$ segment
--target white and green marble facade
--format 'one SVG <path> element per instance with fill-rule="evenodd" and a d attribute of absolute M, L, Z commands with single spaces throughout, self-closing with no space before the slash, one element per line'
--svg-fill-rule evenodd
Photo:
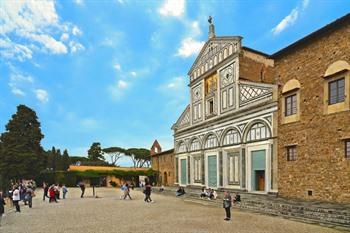
<path fill-rule="evenodd" d="M 259 192 L 264 193 L 277 192 L 277 156 L 275 148 L 276 144 L 277 104 L 273 97 L 277 87 L 269 84 L 248 81 L 239 79 L 239 67 L 240 37 L 226 37 L 222 39 L 216 37 L 209 40 L 205 45 L 189 73 L 190 77 L 190 103 L 172 128 L 174 132 L 175 164 L 176 184 L 183 186 L 192 186 L 244 190 L 250 192 Z M 216 73 L 217 79 L 213 92 L 215 109 L 212 114 L 208 114 L 208 107 L 205 94 L 205 78 Z M 224 49 L 233 45 L 233 49 L 227 49 L 226 59 L 220 59 L 216 62 L 216 53 L 210 53 L 212 44 Z M 257 191 L 256 174 L 262 170 L 264 174 L 264 189 Z M 206 68 L 205 63 L 202 69 L 197 67 L 204 63 L 203 59 L 211 60 L 211 55 L 215 65 L 212 70 Z"/>

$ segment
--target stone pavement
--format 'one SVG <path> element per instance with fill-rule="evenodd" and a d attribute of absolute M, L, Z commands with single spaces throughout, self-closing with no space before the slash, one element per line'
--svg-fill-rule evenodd
<path fill-rule="evenodd" d="M 133 200 L 119 200 L 120 193 L 118 189 L 106 188 L 97 188 L 97 195 L 101 198 L 92 198 L 92 189 L 88 188 L 86 192 L 87 197 L 83 199 L 79 198 L 80 190 L 76 188 L 70 188 L 66 200 L 62 200 L 58 203 L 43 202 L 41 198 L 42 192 L 38 191 L 33 203 L 33 209 L 21 205 L 22 213 L 14 213 L 12 209 L 7 208 L 7 213 L 2 222 L 0 233 L 78 233 L 110 233 L 133 232 L 175 232 L 202 233 L 206 232 L 263 233 L 335 233 L 340 231 L 315 225 L 301 223 L 277 217 L 267 216 L 235 210 L 233 212 L 233 220 L 229 222 L 224 221 L 224 209 L 187 203 L 180 198 L 151 194 L 156 203 L 151 204 L 143 202 L 143 195 L 139 190 L 131 193 Z"/>

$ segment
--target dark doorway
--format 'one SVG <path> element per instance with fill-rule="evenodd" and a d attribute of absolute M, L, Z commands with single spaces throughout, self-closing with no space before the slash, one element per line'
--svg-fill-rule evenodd
<path fill-rule="evenodd" d="M 263 170 L 256 170 L 255 173 L 255 178 L 256 184 L 255 186 L 257 191 L 264 191 L 265 189 L 265 171 Z"/>
<path fill-rule="evenodd" d="M 167 186 L 168 185 L 167 178 L 167 172 L 164 172 L 164 186 Z"/>

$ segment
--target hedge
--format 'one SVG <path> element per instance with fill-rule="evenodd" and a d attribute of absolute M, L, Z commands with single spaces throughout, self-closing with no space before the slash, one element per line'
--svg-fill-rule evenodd
<path fill-rule="evenodd" d="M 109 171 L 97 170 L 75 171 L 42 171 L 39 175 L 35 180 L 40 187 L 43 182 L 50 184 L 56 183 L 63 184 L 69 187 L 77 186 L 78 181 L 84 179 L 95 179 L 104 176 L 114 176 L 120 179 L 131 180 L 134 178 L 138 178 L 140 176 L 146 176 L 153 180 L 156 178 L 157 172 L 151 169 L 145 171 L 135 171 L 113 170 Z"/>

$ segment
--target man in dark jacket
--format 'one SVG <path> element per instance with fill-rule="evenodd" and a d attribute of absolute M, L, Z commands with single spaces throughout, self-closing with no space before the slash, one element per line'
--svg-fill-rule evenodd
<path fill-rule="evenodd" d="M 231 218 L 231 214 L 230 210 L 232 201 L 232 199 L 230 195 L 227 191 L 225 191 L 223 201 L 223 207 L 225 210 L 226 214 L 226 218 L 223 220 L 229 221 Z"/>
<path fill-rule="evenodd" d="M 85 190 L 85 186 L 83 182 L 81 182 L 83 181 L 79 182 L 78 186 L 80 187 L 81 191 L 81 198 L 85 197 L 84 196 Z"/>
<path fill-rule="evenodd" d="M 150 202 L 154 203 L 153 202 L 150 196 L 151 196 L 151 185 L 148 179 L 146 179 L 145 184 L 145 189 L 144 191 L 145 197 L 144 201 L 146 202 Z"/>
<path fill-rule="evenodd" d="M 1 222 L 2 216 L 4 213 L 4 208 L 5 202 L 1 191 L 0 193 L 0 225 L 1 227 Z"/>

